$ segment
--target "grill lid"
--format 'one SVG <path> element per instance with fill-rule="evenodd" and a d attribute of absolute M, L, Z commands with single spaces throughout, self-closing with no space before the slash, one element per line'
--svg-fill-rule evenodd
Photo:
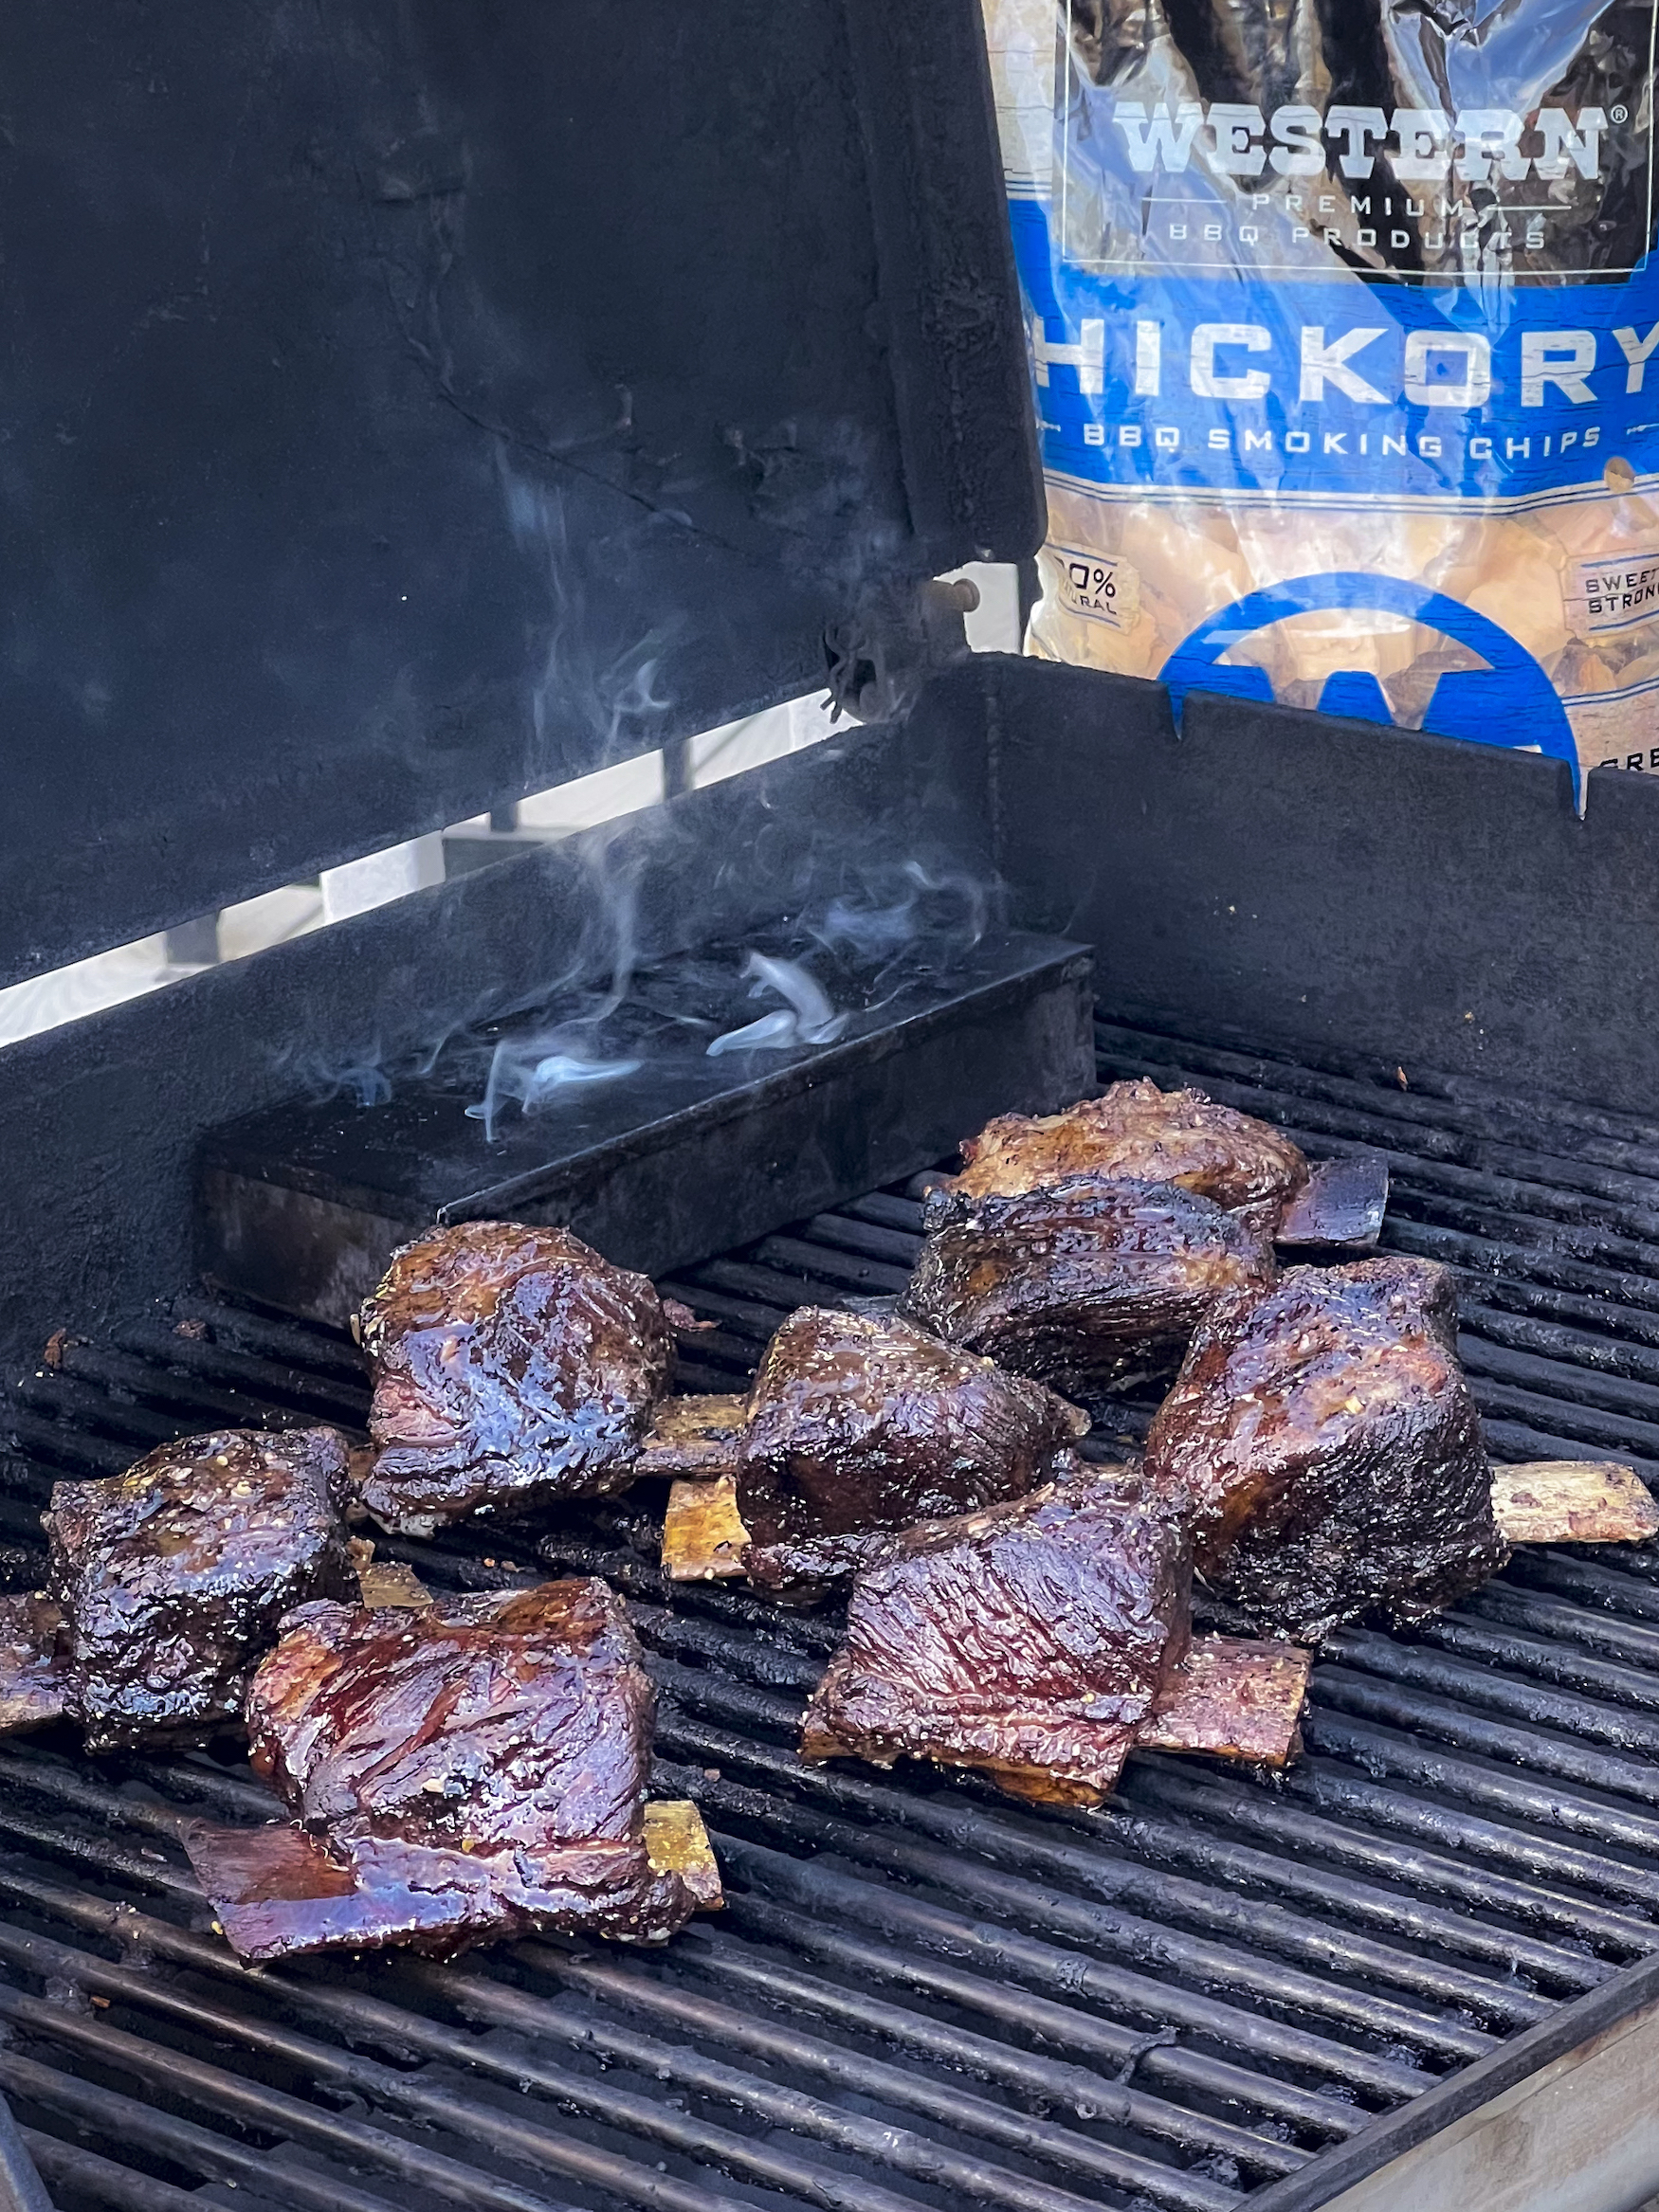
<path fill-rule="evenodd" d="M 1036 544 L 1041 509 L 977 6 L 962 0 L 921 10 L 848 0 L 705 9 L 508 0 L 460 12 L 434 0 L 341 0 L 324 10 L 188 0 L 166 9 L 20 0 L 0 29 L 8 98 L 0 398 L 8 493 L 0 713 L 29 743 L 12 758 L 4 827 L 0 983 L 146 933 L 823 683 L 827 651 L 850 652 L 869 604 L 977 554 L 1013 559 Z"/>

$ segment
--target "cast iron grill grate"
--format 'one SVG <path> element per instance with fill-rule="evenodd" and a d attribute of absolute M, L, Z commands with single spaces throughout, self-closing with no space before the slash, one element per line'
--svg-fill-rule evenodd
<path fill-rule="evenodd" d="M 90 1762 L 62 1736 L 0 1747 L 0 2076 L 59 2203 L 170 2212 L 205 2203 L 368 2212 L 435 2207 L 902 2212 L 976 2204 L 1022 2212 L 1220 2212 L 1318 2161 L 1659 1949 L 1659 1560 L 1649 1553 L 1530 1553 L 1454 1613 L 1410 1635 L 1349 1631 L 1318 1666 L 1303 1766 L 1275 1786 L 1204 1762 L 1140 1756 L 1102 1813 L 1033 1815 L 931 1771 L 801 1770 L 789 1750 L 800 1704 L 832 1639 L 830 1625 L 717 1588 L 663 1592 L 647 1516 L 627 1501 L 572 1515 L 538 1559 L 504 1532 L 392 1546 L 435 1587 L 489 1587 L 566 1565 L 607 1572 L 628 1590 L 661 1688 L 662 1785 L 702 1804 L 729 1882 L 729 1909 L 659 1954 L 538 1943 L 435 1967 L 402 1959 L 247 1974 L 211 1935 L 174 1837 L 185 1813 L 260 1819 L 270 1807 L 233 1753 Z M 1659 1478 L 1659 1126 L 1411 1077 L 1413 1086 L 1103 1024 L 1101 1073 L 1187 1079 L 1290 1129 L 1313 1154 L 1382 1147 L 1395 1175 L 1387 1242 L 1466 1270 L 1466 1358 L 1498 1457 L 1622 1455 Z M 216 1423 L 362 1422 L 367 1392 L 348 1340 L 216 1304 L 100 1344 L 65 1342 L 14 1390 L 0 1525 L 14 1583 L 39 1573 L 38 1513 L 55 1476 L 113 1473 L 159 1440 Z M 916 1248 L 919 1185 L 881 1192 L 694 1270 L 669 1287 L 717 1324 L 683 1372 L 686 1387 L 733 1387 L 792 1305 L 897 1291 Z M 1150 1408 L 1125 1406 L 1121 1435 L 1138 1437 Z"/>

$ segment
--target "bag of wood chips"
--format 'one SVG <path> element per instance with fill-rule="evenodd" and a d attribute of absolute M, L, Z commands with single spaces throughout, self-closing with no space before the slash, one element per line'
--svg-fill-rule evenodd
<path fill-rule="evenodd" d="M 1650 268 L 1655 0 L 984 0 L 1047 474 L 1049 531 L 1027 646 L 1034 653 L 1168 681 L 1177 705 L 1190 688 L 1308 706 L 1491 743 L 1530 746 L 1573 763 L 1659 770 L 1659 263 Z"/>

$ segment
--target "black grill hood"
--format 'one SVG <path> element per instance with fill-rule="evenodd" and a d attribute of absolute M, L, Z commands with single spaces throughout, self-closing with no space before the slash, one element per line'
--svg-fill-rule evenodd
<path fill-rule="evenodd" d="M 714 9 L 583 0 L 334 0 L 324 9 L 287 0 L 17 0 L 0 27 L 5 96 L 0 376 L 6 502 L 0 716 L 10 736 L 0 851 L 0 984 L 122 942 L 824 684 L 829 656 L 856 662 L 872 607 L 902 632 L 917 582 L 977 556 L 1018 559 L 1038 542 L 1042 510 L 981 32 L 975 1 L 738 0 Z"/>

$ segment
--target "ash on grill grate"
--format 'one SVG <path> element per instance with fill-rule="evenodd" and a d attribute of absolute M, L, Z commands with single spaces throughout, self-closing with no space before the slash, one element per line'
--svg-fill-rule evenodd
<path fill-rule="evenodd" d="M 792 1753 L 795 1717 L 833 1640 L 830 1625 L 717 1586 L 663 1587 L 650 1512 L 629 1498 L 569 1513 L 539 1558 L 502 1530 L 386 1546 L 437 1588 L 533 1581 L 550 1562 L 606 1572 L 627 1589 L 662 1693 L 662 1783 L 702 1803 L 728 1879 L 728 1911 L 656 1955 L 537 1943 L 440 1967 L 396 1958 L 249 1974 L 212 1933 L 174 1837 L 182 1816 L 258 1821 L 271 1808 L 235 1752 L 89 1762 L 66 1736 L 0 1750 L 0 2080 L 55 2185 L 81 2202 L 170 2212 L 208 2185 L 215 2202 L 383 2212 L 393 2206 L 738 2208 L 1221 2211 L 1319 2160 L 1659 1949 L 1659 1564 L 1647 1554 L 1526 1552 L 1501 1579 L 1413 1635 L 1345 1632 L 1316 1670 L 1305 1760 L 1276 1786 L 1198 1761 L 1139 1755 L 1101 1812 L 1030 1814 L 936 1770 L 803 1769 Z M 1313 1156 L 1382 1148 L 1395 1178 L 1385 1245 L 1448 1259 L 1465 1270 L 1466 1356 L 1496 1457 L 1632 1456 L 1659 1474 L 1659 1129 L 1413 1079 L 1413 1088 L 1103 1024 L 1101 1074 L 1192 1082 L 1285 1127 Z M 15 1393 L 0 1526 L 14 1579 L 41 1559 L 37 1515 L 53 1476 L 112 1472 L 164 1437 L 216 1423 L 362 1423 L 368 1395 L 351 1345 L 330 1332 L 221 1306 L 100 1346 L 70 1341 Z M 718 1328 L 698 1339 L 685 1387 L 734 1388 L 787 1310 L 900 1289 L 918 1242 L 920 1183 L 872 1194 L 665 1284 Z M 1127 1405 L 1121 1433 L 1139 1435 L 1151 1407 Z"/>

